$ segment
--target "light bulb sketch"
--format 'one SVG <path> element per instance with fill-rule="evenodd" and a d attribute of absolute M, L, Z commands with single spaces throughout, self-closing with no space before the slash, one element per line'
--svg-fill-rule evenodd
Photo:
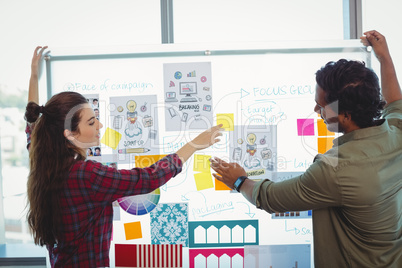
<path fill-rule="evenodd" d="M 136 110 L 137 106 L 136 102 L 133 100 L 129 100 L 126 105 L 126 106 L 128 110 L 127 114 L 127 118 L 128 122 L 126 127 L 125 132 L 127 138 L 133 138 L 142 134 L 142 130 L 137 120 L 138 118 L 138 114 Z"/>

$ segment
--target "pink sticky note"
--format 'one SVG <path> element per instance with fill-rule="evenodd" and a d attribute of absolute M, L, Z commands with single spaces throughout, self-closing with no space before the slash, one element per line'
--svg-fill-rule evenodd
<path fill-rule="evenodd" d="M 298 136 L 314 136 L 314 119 L 297 119 L 297 122 Z"/>

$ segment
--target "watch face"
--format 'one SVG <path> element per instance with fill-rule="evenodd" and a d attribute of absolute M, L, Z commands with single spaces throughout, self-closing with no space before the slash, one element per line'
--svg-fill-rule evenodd
<path fill-rule="evenodd" d="M 239 188 L 244 181 L 247 177 L 243 176 L 240 177 L 236 180 L 234 184 L 234 188 L 238 191 L 239 191 Z"/>

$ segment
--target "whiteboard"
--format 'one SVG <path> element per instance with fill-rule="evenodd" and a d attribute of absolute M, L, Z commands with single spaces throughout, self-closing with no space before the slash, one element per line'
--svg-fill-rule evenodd
<path fill-rule="evenodd" d="M 75 91 L 99 100 L 100 120 L 103 124 L 102 137 L 118 134 L 121 138 L 119 144 L 101 144 L 102 155 L 90 158 L 107 164 L 114 162 L 121 168 L 131 168 L 136 166 L 135 160 L 141 153 L 120 153 L 128 151 L 124 146 L 146 145 L 153 148 L 147 153 L 153 156 L 173 153 L 198 133 L 223 119 L 232 120 L 219 143 L 210 148 L 200 151 L 185 164 L 181 173 L 159 189 L 156 207 L 151 212 L 140 215 L 132 215 L 116 205 L 113 238 L 113 243 L 140 244 L 179 243 L 183 245 L 183 267 L 208 267 L 208 257 L 218 248 L 225 257 L 221 261 L 246 257 L 237 252 L 231 255 L 230 250 L 239 249 L 242 253 L 247 246 L 282 245 L 303 245 L 302 258 L 313 266 L 311 212 L 292 212 L 272 215 L 257 209 L 245 200 L 242 195 L 228 190 L 221 190 L 210 174 L 209 166 L 195 167 L 196 162 L 203 163 L 211 156 L 217 156 L 229 161 L 236 161 L 247 166 L 251 179 L 269 178 L 278 181 L 301 174 L 312 162 L 314 157 L 319 151 L 320 141 L 329 142 L 337 135 L 319 133 L 319 117 L 314 112 L 315 72 L 329 61 L 335 61 L 341 58 L 364 61 L 370 68 L 371 54 L 356 40 L 347 41 L 247 43 L 241 44 L 176 44 L 126 47 L 52 49 L 46 60 L 46 76 L 40 83 L 46 83 L 48 97 L 62 91 Z M 162 238 L 160 230 L 168 227 L 157 225 L 157 220 L 165 212 L 157 211 L 159 206 L 160 210 L 174 208 L 182 211 L 186 221 L 176 225 L 179 235 L 170 239 Z M 141 237 L 127 238 L 127 226 L 132 223 L 141 225 Z M 125 111 L 129 99 L 136 103 L 136 111 Z M 128 124 L 133 113 L 140 122 L 135 126 Z M 186 96 L 197 97 L 192 103 L 181 102 Z M 120 109 L 123 125 L 116 118 Z M 142 138 L 131 137 L 140 132 Z M 250 128 L 255 135 L 249 138 Z M 114 253 L 112 244 L 111 259 Z"/>

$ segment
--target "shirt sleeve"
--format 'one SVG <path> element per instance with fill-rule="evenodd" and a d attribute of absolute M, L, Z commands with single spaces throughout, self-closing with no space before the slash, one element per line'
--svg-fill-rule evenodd
<path fill-rule="evenodd" d="M 29 152 L 31 142 L 31 138 L 33 127 L 34 129 L 34 124 L 31 124 L 27 123 L 26 125 L 25 132 L 27 136 L 27 149 Z"/>
<path fill-rule="evenodd" d="M 98 162 L 90 161 L 84 161 L 70 173 L 70 177 L 76 177 L 80 180 L 84 180 L 88 182 L 87 185 L 92 193 L 92 199 L 97 202 L 111 202 L 121 197 L 149 193 L 163 185 L 173 177 L 182 171 L 182 160 L 175 154 L 170 154 L 148 167 L 144 168 L 134 168 L 130 170 L 121 169 L 119 170 L 102 164 Z"/>
<path fill-rule="evenodd" d="M 258 183 L 254 186 L 252 198 L 255 202 L 257 207 L 262 209 L 270 213 L 278 212 L 297 211 L 301 211 L 331 206 L 335 206 L 340 205 L 342 201 L 341 194 L 339 190 L 340 186 L 332 168 L 330 163 L 326 163 L 325 156 L 324 159 L 319 159 L 310 166 L 305 173 L 301 175 L 282 182 L 273 182 L 269 180 L 264 180 Z"/>
<path fill-rule="evenodd" d="M 397 100 L 399 101 L 395 101 L 386 106 L 386 107 L 383 112 L 383 118 L 388 119 L 394 118 L 398 119 L 402 119 L 402 100 Z"/>

